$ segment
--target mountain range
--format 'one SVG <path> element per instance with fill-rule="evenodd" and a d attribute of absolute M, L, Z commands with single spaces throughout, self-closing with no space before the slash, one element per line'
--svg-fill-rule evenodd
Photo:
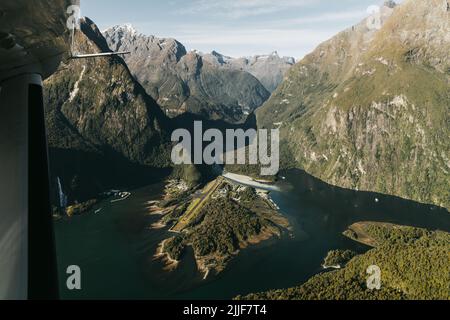
<path fill-rule="evenodd" d="M 406 0 L 399 7 L 389 0 L 381 10 L 380 28 L 371 26 L 369 18 L 326 41 L 287 72 L 286 79 L 257 112 L 258 126 L 263 127 L 281 127 L 282 167 L 298 167 L 328 183 L 346 188 L 384 193 L 422 202 L 450 208 L 450 1 L 436 0 Z"/>
<path fill-rule="evenodd" d="M 162 109 L 135 78 L 122 57 L 103 58 L 99 57 L 91 59 L 69 59 L 56 73 L 46 80 L 44 94 L 45 112 L 50 158 L 50 169 L 54 194 L 59 181 L 70 203 L 88 200 L 111 188 L 139 186 L 147 183 L 155 177 L 166 175 L 172 171 L 186 180 L 193 183 L 208 173 L 208 169 L 193 167 L 174 169 L 170 159 L 171 146 L 170 135 L 175 128 L 185 128 L 191 131 L 194 120 L 203 120 L 204 128 L 218 128 L 222 130 L 236 126 L 223 120 L 237 120 L 229 118 L 219 109 L 217 116 L 220 121 L 208 120 L 214 111 L 209 111 L 199 115 L 187 113 L 172 119 L 166 116 Z M 98 53 L 111 51 L 106 40 L 93 21 L 84 17 L 81 22 L 81 30 L 75 34 L 73 51 L 77 53 Z M 239 71 L 225 71 L 230 77 L 229 82 L 239 81 L 243 77 L 264 91 L 265 90 L 256 78 L 245 72 Z M 251 116 L 247 122 L 237 125 L 240 127 L 249 125 L 254 126 Z"/>
<path fill-rule="evenodd" d="M 259 55 L 248 57 L 234 58 L 223 55 L 213 50 L 211 53 L 201 55 L 207 61 L 219 67 L 226 68 L 233 70 L 240 70 L 248 72 L 257 78 L 264 86 L 268 91 L 272 93 L 284 79 L 286 73 L 295 63 L 295 58 L 291 57 L 280 57 L 276 51 L 275 51 L 268 55 Z"/>
<path fill-rule="evenodd" d="M 129 24 L 112 27 L 103 32 L 109 46 L 114 51 L 131 51 L 130 55 L 125 55 L 125 60 L 132 73 L 136 78 L 165 111 L 168 116 L 173 117 L 188 112 L 203 116 L 208 119 L 217 120 L 225 120 L 232 123 L 239 123 L 244 121 L 248 115 L 267 100 L 275 86 L 281 82 L 283 74 L 293 63 L 293 58 L 282 59 L 274 55 L 265 58 L 257 57 L 250 59 L 227 59 L 223 56 L 218 54 L 205 54 L 195 51 L 188 52 L 182 44 L 174 39 L 164 39 L 139 33 Z"/>
<path fill-rule="evenodd" d="M 170 121 L 151 97 L 147 95 L 145 90 L 133 77 L 124 61 L 119 56 L 108 59 L 101 58 L 89 59 L 72 59 L 56 73 L 46 80 L 44 98 L 52 180 L 60 179 L 69 197 L 70 202 L 84 200 L 104 191 L 109 187 L 125 184 L 136 184 L 139 179 L 143 179 L 163 168 L 170 166 L 170 140 L 171 126 Z M 81 32 L 76 32 L 73 51 L 87 53 L 109 52 L 107 44 L 97 27 L 90 19 L 84 18 L 81 24 Z"/>
<path fill-rule="evenodd" d="M 381 9 L 381 27 L 373 28 L 367 19 L 324 42 L 302 60 L 287 70 L 283 81 L 264 104 L 256 110 L 258 128 L 280 127 L 281 132 L 281 168 L 299 168 L 328 183 L 350 189 L 377 192 L 450 208 L 450 55 L 450 5 L 448 0 L 408 0 L 398 7 L 391 0 Z M 151 168 L 169 167 L 170 131 L 180 124 L 164 114 L 167 108 L 171 117 L 184 113 L 239 123 L 270 95 L 253 73 L 268 68 L 265 62 L 270 61 L 282 75 L 280 59 L 289 65 L 295 61 L 277 55 L 240 59 L 233 59 L 214 52 L 207 54 L 188 52 L 177 40 L 143 36 L 127 25 L 105 30 L 104 37 L 93 22 L 86 18 L 82 25 L 82 32 L 77 33 L 75 50 L 82 52 L 103 52 L 112 49 L 133 52 L 124 60 L 120 58 L 85 60 L 72 60 L 46 82 L 46 115 L 51 153 L 58 153 L 53 162 L 54 174 L 65 176 L 64 183 L 69 186 L 82 175 L 87 182 L 81 185 L 104 187 L 105 183 L 91 180 L 100 174 L 104 181 L 112 180 L 104 163 L 136 169 L 140 167 Z M 131 178 L 126 169 L 117 169 L 126 177 Z M 252 65 L 266 65 L 258 69 L 250 70 Z M 95 165 L 89 163 L 95 157 Z"/>
<path fill-rule="evenodd" d="M 341 32 L 319 46 L 299 62 L 276 54 L 233 59 L 214 51 L 210 53 L 190 52 L 178 41 L 140 34 L 130 25 L 117 26 L 101 32 L 90 18 L 81 19 L 81 32 L 75 32 L 73 51 L 80 53 L 131 51 L 130 55 L 87 59 L 69 59 L 45 82 L 44 99 L 50 158 L 50 171 L 55 195 L 59 186 L 70 204 L 88 202 L 107 190 L 122 188 L 129 190 L 154 183 L 156 177 L 177 176 L 173 189 L 166 187 L 166 195 L 157 208 L 172 207 L 173 211 L 165 218 L 176 223 L 183 221 L 186 212 L 198 210 L 198 216 L 184 221 L 190 229 L 168 240 L 168 250 L 180 257 L 185 246 L 193 244 L 195 257 L 217 258 L 219 253 L 227 259 L 246 246 L 252 236 L 264 236 L 265 227 L 274 225 L 272 220 L 257 219 L 251 208 L 261 208 L 261 204 L 251 202 L 261 198 L 250 189 L 223 185 L 220 177 L 216 188 L 207 183 L 204 197 L 198 188 L 206 175 L 196 166 L 173 166 L 170 160 L 172 130 L 180 127 L 192 130 L 194 120 L 204 120 L 204 128 L 280 128 L 281 169 L 298 168 L 331 186 L 326 193 L 302 179 L 288 193 L 303 203 L 306 194 L 327 195 L 328 206 L 319 209 L 323 217 L 305 209 L 300 218 L 306 229 L 322 222 L 327 234 L 334 223 L 350 223 L 351 215 L 336 216 L 332 194 L 341 201 L 345 211 L 367 211 L 360 203 L 367 205 L 369 219 L 382 219 L 376 211 L 390 211 L 393 220 L 405 215 L 416 223 L 411 211 L 418 206 L 426 208 L 425 220 L 431 220 L 438 206 L 450 209 L 450 0 L 405 0 L 400 6 L 389 0 L 381 9 L 378 26 L 369 18 Z M 288 289 L 274 290 L 237 298 L 250 299 L 420 299 L 424 298 L 444 299 L 448 297 L 448 233 L 370 221 L 359 221 L 343 234 L 368 246 L 367 238 L 376 244 L 365 253 L 331 251 L 340 258 L 349 254 L 338 270 L 318 274 L 302 285 Z M 365 286 L 367 266 L 377 264 L 383 269 L 382 290 L 369 292 Z M 358 203 L 348 189 L 380 193 L 412 200 L 426 205 L 405 201 L 412 206 L 399 208 L 380 195 L 369 194 Z M 324 238 L 313 228 L 305 238 L 316 238 L 321 244 L 334 238 Z M 314 200 L 303 207 L 297 204 L 291 207 L 297 212 L 314 205 Z M 212 202 L 202 210 L 197 204 L 205 199 Z M 251 167 L 237 166 L 244 171 L 251 176 Z M 213 198 L 216 191 L 226 197 Z M 308 220 L 308 213 L 318 220 Z M 445 229 L 445 223 L 438 222 L 439 227 Z M 250 207 L 236 205 L 242 202 Z"/>

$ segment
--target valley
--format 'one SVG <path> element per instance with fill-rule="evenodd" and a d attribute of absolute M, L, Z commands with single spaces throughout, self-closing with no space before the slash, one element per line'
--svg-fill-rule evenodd
<path fill-rule="evenodd" d="M 218 53 L 206 54 L 194 51 L 188 52 L 182 44 L 174 39 L 162 39 L 152 36 L 147 36 L 140 33 L 130 25 L 118 25 L 102 32 L 110 48 L 115 51 L 131 51 L 132 53 L 125 57 L 125 61 L 136 78 L 144 87 L 149 95 L 155 99 L 169 117 L 175 117 L 187 112 L 203 116 L 213 120 L 221 119 L 233 123 L 242 123 L 257 108 L 270 97 L 270 92 L 281 80 L 284 74 L 293 64 L 294 58 L 281 58 L 276 55 L 264 57 L 258 57 L 246 59 L 226 59 Z"/>
<path fill-rule="evenodd" d="M 76 262 L 85 271 L 86 283 L 82 292 L 69 292 L 62 284 L 60 289 L 64 299 L 206 299 L 343 300 L 450 299 L 448 290 L 450 261 L 448 257 L 450 224 L 450 125 L 450 59 L 450 13 L 441 0 L 405 0 L 400 6 L 388 0 L 381 9 L 380 29 L 370 29 L 366 19 L 336 35 L 299 61 L 276 53 L 242 58 L 232 58 L 217 52 L 187 51 L 184 45 L 172 38 L 160 38 L 140 33 L 130 25 L 118 25 L 101 32 L 92 20 L 84 18 L 75 38 L 75 51 L 80 52 L 130 51 L 129 56 L 68 61 L 46 81 L 44 93 L 59 269 Z M 280 172 L 272 176 L 260 176 L 261 165 L 177 165 L 171 160 L 172 132 L 181 128 L 192 134 L 198 121 L 207 129 L 280 129 Z M 382 290 L 367 290 L 366 271 L 370 265 L 380 266 L 384 276 Z M 195 150 L 189 150 L 189 157 L 199 157 Z M 106 194 L 109 190 L 116 190 L 117 197 Z"/>

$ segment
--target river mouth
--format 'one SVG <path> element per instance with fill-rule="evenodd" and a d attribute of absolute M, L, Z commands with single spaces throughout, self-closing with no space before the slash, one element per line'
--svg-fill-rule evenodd
<path fill-rule="evenodd" d="M 216 277 L 202 281 L 202 276 L 197 270 L 192 251 L 188 251 L 177 269 L 171 272 L 164 271 L 163 263 L 153 258 L 159 243 L 170 235 L 167 228 L 152 231 L 148 228 L 160 218 L 148 214 L 147 202 L 160 198 L 164 185 L 160 183 L 134 191 L 127 200 L 113 204 L 105 202 L 99 204 L 103 209 L 98 215 L 93 212 L 67 220 L 55 221 L 55 227 L 61 298 L 66 299 L 229 299 L 239 295 L 299 285 L 315 274 L 323 271 L 321 265 L 328 251 L 338 249 L 350 249 L 360 253 L 367 252 L 368 247 L 345 238 L 342 233 L 352 223 L 360 221 L 370 221 L 387 222 L 431 229 L 450 231 L 450 217 L 445 209 L 388 196 L 373 193 L 352 191 L 331 186 L 297 169 L 280 173 L 286 180 L 280 180 L 277 184 L 281 191 L 273 191 L 270 196 L 280 208 L 281 213 L 289 219 L 293 227 L 293 236 L 284 236 L 278 240 L 270 240 L 244 250 L 230 262 L 226 270 Z M 70 265 L 79 265 L 82 271 L 82 291 L 69 291 L 65 286 L 67 276 L 65 270 Z"/>

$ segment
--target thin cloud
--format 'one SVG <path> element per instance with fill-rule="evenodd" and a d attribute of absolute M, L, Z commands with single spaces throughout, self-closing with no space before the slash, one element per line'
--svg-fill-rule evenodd
<path fill-rule="evenodd" d="M 243 55 L 238 48 L 244 48 L 250 50 L 252 48 L 264 48 L 265 52 L 261 52 L 261 49 L 257 53 L 261 54 L 273 51 L 278 51 L 284 54 L 300 58 L 309 52 L 319 44 L 335 35 L 341 29 L 332 27 L 323 27 L 325 22 L 325 26 L 338 24 L 350 26 L 363 20 L 368 15 L 366 10 L 351 10 L 319 13 L 315 15 L 291 19 L 268 20 L 263 23 L 259 22 L 244 26 L 240 25 L 232 27 L 228 24 L 214 25 L 216 26 L 195 24 L 189 25 L 185 25 L 180 28 L 181 32 L 177 32 L 176 38 L 186 44 L 191 48 L 201 50 L 207 48 L 229 48 L 230 51 L 221 53 L 226 53 L 231 56 Z M 257 0 L 254 4 L 261 4 L 265 1 Z M 210 7 L 215 3 L 217 6 L 217 2 L 213 2 Z"/>
<path fill-rule="evenodd" d="M 188 49 L 197 49 L 204 52 L 215 50 L 230 56 L 247 56 L 257 54 L 266 54 L 276 50 L 282 55 L 293 56 L 298 59 L 310 52 L 318 45 L 344 29 L 358 23 L 368 16 L 366 7 L 382 0 L 346 0 L 330 5 L 331 0 L 193 0 L 187 1 L 171 0 L 166 6 L 161 5 L 159 11 L 155 11 L 155 19 L 132 21 L 138 30 L 149 35 L 174 38 L 185 44 Z M 153 6 L 152 11 L 159 8 Z"/>
<path fill-rule="evenodd" d="M 226 30 L 212 28 L 207 33 L 202 30 L 191 30 L 181 36 L 183 40 L 187 40 L 192 44 L 258 44 L 262 42 L 279 43 L 281 42 L 288 43 L 308 42 L 312 40 L 323 39 L 323 37 L 332 34 L 332 32 L 322 31 L 309 29 L 298 30 L 300 29 L 258 29 L 236 30 L 232 29 Z"/>
<path fill-rule="evenodd" d="M 186 8 L 176 11 L 180 14 L 191 14 L 208 13 L 215 16 L 220 16 L 237 19 L 246 17 L 264 15 L 300 7 L 303 7 L 312 3 L 317 3 L 317 1 L 311 0 L 280 0 L 276 1 L 270 0 L 224 0 L 220 1 L 202 0 L 195 0 Z"/>
<path fill-rule="evenodd" d="M 364 19 L 369 15 L 366 10 L 357 10 L 353 11 L 345 11 L 339 12 L 325 13 L 314 16 L 307 16 L 302 18 L 294 19 L 287 20 L 286 23 L 295 24 L 317 23 L 328 22 L 337 22 L 351 20 Z"/>
<path fill-rule="evenodd" d="M 180 41 L 186 44 L 189 48 L 204 51 L 210 51 L 212 47 L 217 50 L 220 48 L 228 48 L 228 51 L 222 53 L 235 57 L 256 54 L 264 54 L 276 51 L 280 52 L 285 55 L 293 56 L 296 58 L 300 58 L 321 42 L 331 37 L 335 31 L 325 30 L 303 29 L 282 29 L 260 28 L 248 28 L 244 29 L 238 28 L 229 28 L 213 27 L 206 30 L 203 28 L 185 26 L 182 33 L 180 33 L 175 37 Z M 239 48 L 259 48 L 259 52 L 249 52 L 246 54 Z"/>

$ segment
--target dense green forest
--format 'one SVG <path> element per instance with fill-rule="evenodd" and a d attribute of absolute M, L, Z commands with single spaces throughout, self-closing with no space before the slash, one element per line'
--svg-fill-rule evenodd
<path fill-rule="evenodd" d="M 426 300 L 431 299 L 450 300 L 450 233 L 438 231 L 431 231 L 410 227 L 397 227 L 368 224 L 366 230 L 371 236 L 376 238 L 380 245 L 364 254 L 355 257 L 342 269 L 317 275 L 301 286 L 238 297 L 236 299 L 276 299 L 283 300 L 287 299 L 314 300 L 324 299 L 329 300 L 383 300 L 412 299 Z M 367 289 L 366 281 L 369 276 L 366 272 L 367 268 L 372 265 L 378 265 L 381 270 L 381 290 L 371 290 Z"/>
<path fill-rule="evenodd" d="M 324 266 L 338 266 L 342 267 L 344 265 L 353 258 L 356 254 L 356 253 L 350 250 L 333 250 L 329 252 L 327 256 L 324 260 Z"/>
<path fill-rule="evenodd" d="M 208 260 L 207 265 L 219 272 L 225 268 L 227 262 L 241 249 L 247 246 L 249 242 L 256 243 L 274 235 L 280 235 L 284 228 L 278 224 L 278 220 L 272 217 L 277 215 L 276 211 L 271 209 L 256 193 L 254 189 L 246 188 L 237 191 L 230 185 L 226 185 L 229 190 L 226 196 L 213 199 L 206 204 L 183 232 L 165 242 L 164 251 L 169 254 L 171 258 L 177 260 L 181 258 L 186 246 L 193 246 L 196 257 Z"/>

